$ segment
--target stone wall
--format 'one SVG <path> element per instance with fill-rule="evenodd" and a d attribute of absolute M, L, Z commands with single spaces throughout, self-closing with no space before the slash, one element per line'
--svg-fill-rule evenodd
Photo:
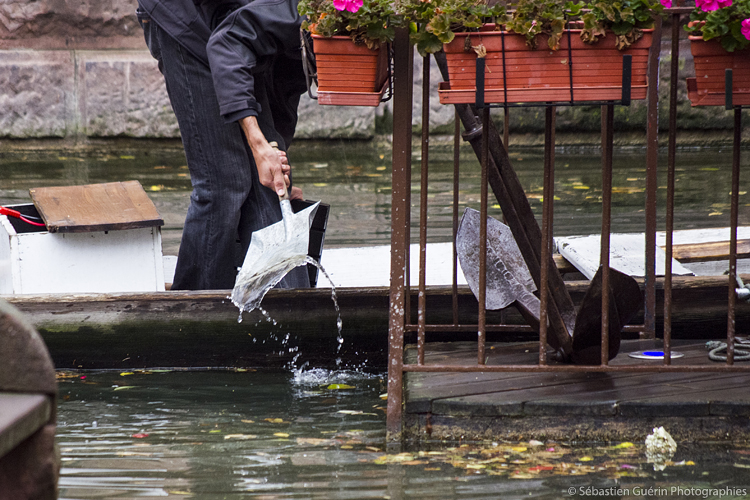
<path fill-rule="evenodd" d="M 136 0 L 0 0 L 0 122 L 0 149 L 4 139 L 50 139 L 77 144 L 112 138 L 179 138 L 179 132 L 160 73 L 146 48 L 135 14 Z M 375 135 L 377 120 L 392 113 L 390 102 L 371 108 L 321 106 L 305 95 L 302 99 L 297 137 L 304 139 L 322 139 L 335 138 L 368 139 Z M 596 133 L 599 129 L 598 108 L 559 108 L 558 130 Z M 707 114 L 705 110 L 693 110 L 685 101 L 680 108 L 680 123 L 698 129 L 732 127 L 729 113 Z M 544 129 L 541 108 L 512 109 L 510 123 L 514 138 L 538 134 Z M 433 63 L 431 74 L 431 130 L 438 133 L 452 131 L 453 107 L 439 104 L 436 88 L 441 76 Z M 645 125 L 645 105 L 637 102 L 629 108 L 617 109 L 616 130 L 632 131 L 637 138 Z M 414 127 L 418 131 L 421 121 L 421 57 L 415 58 Z M 692 70 L 692 62 L 686 44 L 681 52 L 686 55 L 682 73 Z M 668 52 L 664 52 L 662 74 L 667 75 Z M 663 80 L 660 93 L 666 98 L 667 82 Z M 666 106 L 661 106 L 662 123 L 666 123 Z"/>
<path fill-rule="evenodd" d="M 0 108 L 0 139 L 68 139 L 79 142 L 92 138 L 178 138 L 179 130 L 168 99 L 162 76 L 145 46 L 142 33 L 135 16 L 136 0 L 117 1 L 113 0 L 0 0 Z M 301 138 L 370 138 L 374 135 L 376 118 L 386 108 L 352 108 L 320 106 L 308 97 L 303 95 L 297 136 Z"/>

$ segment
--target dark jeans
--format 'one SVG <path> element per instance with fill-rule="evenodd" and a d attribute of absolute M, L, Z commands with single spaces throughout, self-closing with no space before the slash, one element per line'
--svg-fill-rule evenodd
<path fill-rule="evenodd" d="M 179 125 L 193 188 L 182 237 L 172 289 L 194 290 L 233 289 L 237 270 L 243 260 L 254 231 L 282 219 L 277 195 L 270 189 L 260 184 L 252 154 L 238 123 L 226 124 L 220 114 L 209 68 L 185 49 L 156 24 L 139 12 L 139 16 L 147 44 L 165 79 L 168 94 Z M 287 275 L 278 286 L 286 288 L 310 287 L 306 267 L 298 267 Z M 272 117 L 259 116 L 258 121 L 264 134 L 269 141 L 284 142 L 273 126 Z M 260 102 L 263 110 L 270 109 L 266 102 Z"/>

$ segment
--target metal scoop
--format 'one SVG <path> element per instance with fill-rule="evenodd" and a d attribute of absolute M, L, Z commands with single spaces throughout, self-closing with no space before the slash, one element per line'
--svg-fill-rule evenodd
<path fill-rule="evenodd" d="M 231 301 L 242 311 L 251 311 L 259 306 L 267 291 L 274 286 L 290 271 L 296 267 L 306 264 L 308 257 L 310 227 L 319 203 L 318 202 L 296 213 L 292 209 L 288 193 L 280 198 L 282 220 L 252 233 L 251 241 L 231 294 Z"/>
<path fill-rule="evenodd" d="M 514 303 L 532 326 L 538 329 L 539 317 L 539 300 L 532 292 L 537 289 L 509 227 L 488 216 L 487 223 L 487 235 L 486 284 L 485 305 L 488 310 L 502 309 Z M 467 207 L 458 229 L 456 239 L 457 252 L 461 267 L 470 289 L 477 296 L 479 287 L 479 235 L 480 215 L 478 211 Z"/>

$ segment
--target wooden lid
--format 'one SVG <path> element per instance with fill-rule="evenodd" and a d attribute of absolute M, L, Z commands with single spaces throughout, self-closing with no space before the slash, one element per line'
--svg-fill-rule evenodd
<path fill-rule="evenodd" d="M 164 223 L 154 205 L 138 181 L 128 181 L 77 186 L 30 188 L 31 197 L 40 215 L 45 222 L 49 232 L 72 233 L 131 229 L 156 226 L 162 226 Z"/>

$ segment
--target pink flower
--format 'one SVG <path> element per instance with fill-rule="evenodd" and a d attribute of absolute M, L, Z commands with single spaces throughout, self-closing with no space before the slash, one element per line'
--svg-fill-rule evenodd
<path fill-rule="evenodd" d="M 744 19 L 741 23 L 741 32 L 744 37 L 749 40 L 750 40 L 750 18 L 746 19 Z"/>
<path fill-rule="evenodd" d="M 661 4 L 666 8 L 672 8 L 672 0 L 661 0 Z"/>
<path fill-rule="evenodd" d="M 333 0 L 333 4 L 335 9 L 341 11 L 345 10 L 354 13 L 356 13 L 363 4 L 363 0 Z"/>
<path fill-rule="evenodd" d="M 732 0 L 696 0 L 696 7 L 698 7 L 705 12 L 715 11 L 721 8 L 730 7 L 732 4 Z"/>

